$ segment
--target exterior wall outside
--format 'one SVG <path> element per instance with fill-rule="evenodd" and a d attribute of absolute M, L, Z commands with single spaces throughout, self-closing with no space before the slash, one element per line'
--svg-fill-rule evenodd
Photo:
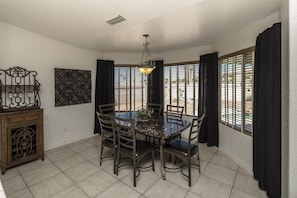
<path fill-rule="evenodd" d="M 44 108 L 44 130 L 45 150 L 53 148 L 82 139 L 93 135 L 94 117 L 94 97 L 96 69 L 96 60 L 102 56 L 99 52 L 95 52 L 73 47 L 57 41 L 28 31 L 6 23 L 0 22 L 0 67 L 4 69 L 15 66 L 20 66 L 30 70 L 34 70 L 38 73 L 37 77 L 41 85 L 41 108 Z M 84 104 L 60 107 L 55 107 L 54 70 L 55 67 L 59 68 L 76 69 L 90 70 L 92 74 L 92 102 Z"/>

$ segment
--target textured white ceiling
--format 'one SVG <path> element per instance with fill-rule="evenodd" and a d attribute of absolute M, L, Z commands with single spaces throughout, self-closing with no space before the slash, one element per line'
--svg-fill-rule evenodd
<path fill-rule="evenodd" d="M 0 20 L 23 28 L 28 30 L 57 40 L 78 47 L 105 52 L 141 52 L 144 39 L 141 34 L 147 33 L 150 34 L 149 41 L 151 43 L 149 47 L 153 53 L 210 44 L 222 38 L 236 30 L 263 18 L 279 10 L 281 0 L 46 0 L 0 0 Z M 120 14 L 128 20 L 110 27 L 106 21 Z"/>

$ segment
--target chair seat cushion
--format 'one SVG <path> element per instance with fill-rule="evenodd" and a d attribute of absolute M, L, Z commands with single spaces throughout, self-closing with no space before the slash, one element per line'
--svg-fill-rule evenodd
<path fill-rule="evenodd" d="M 182 140 L 178 139 L 175 139 L 166 144 L 166 146 L 164 148 L 165 153 L 167 151 L 168 151 L 175 154 L 181 155 L 187 157 L 188 155 L 188 146 L 190 149 L 190 156 L 192 156 L 198 152 L 198 146 L 194 145 L 196 144 L 191 144 L 189 145 L 187 141 Z"/>

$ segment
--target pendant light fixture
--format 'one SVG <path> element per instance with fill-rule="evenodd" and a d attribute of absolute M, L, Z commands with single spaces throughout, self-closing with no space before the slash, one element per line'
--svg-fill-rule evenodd
<path fill-rule="evenodd" d="M 144 34 L 143 37 L 145 37 L 145 43 L 143 45 L 144 47 L 141 59 L 140 65 L 138 67 L 139 71 L 143 74 L 149 74 L 154 70 L 156 66 L 155 65 L 155 61 L 151 59 L 151 54 L 149 48 L 148 49 L 149 42 L 147 42 L 147 38 L 149 37 L 149 34 Z"/>

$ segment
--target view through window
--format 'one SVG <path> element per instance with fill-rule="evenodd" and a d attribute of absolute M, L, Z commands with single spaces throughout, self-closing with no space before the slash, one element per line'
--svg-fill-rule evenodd
<path fill-rule="evenodd" d="M 196 63 L 188 63 L 165 65 L 164 68 L 164 108 L 169 104 L 183 106 L 185 107 L 184 114 L 189 115 L 194 115 L 198 116 L 198 93 L 199 83 L 198 85 L 199 79 L 199 65 L 196 61 Z"/>
<path fill-rule="evenodd" d="M 250 48 L 236 53 L 219 58 L 220 79 L 219 80 L 220 106 L 220 122 L 233 128 L 248 134 L 252 134 L 252 126 L 253 92 L 253 66 L 254 48 Z"/>
<path fill-rule="evenodd" d="M 254 48 L 251 48 L 219 58 L 219 95 L 220 105 L 219 116 L 220 122 L 233 128 L 248 134 L 252 133 L 253 81 L 253 66 Z M 184 114 L 198 116 L 198 104 L 199 82 L 199 63 L 184 63 L 164 65 L 164 110 L 167 104 L 177 105 L 185 107 Z M 136 66 L 121 66 L 117 65 L 115 68 L 115 111 L 134 111 L 147 105 L 147 76 L 140 73 Z"/>
<path fill-rule="evenodd" d="M 115 88 L 115 110 L 118 111 L 134 111 L 146 106 L 147 100 L 147 76 L 140 73 L 136 66 L 115 66 L 114 78 Z"/>

